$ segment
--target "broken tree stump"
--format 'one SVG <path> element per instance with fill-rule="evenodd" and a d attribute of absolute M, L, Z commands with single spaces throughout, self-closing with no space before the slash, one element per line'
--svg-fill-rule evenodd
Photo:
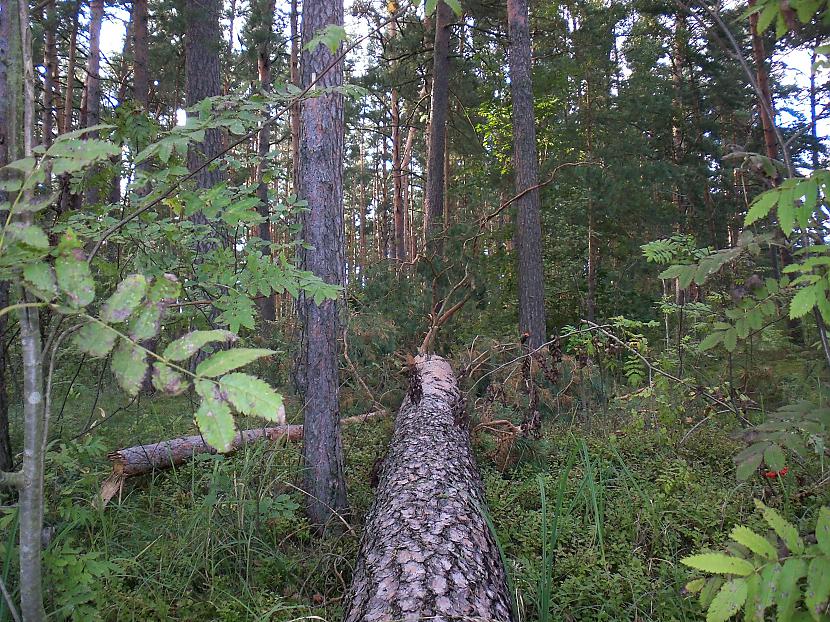
<path fill-rule="evenodd" d="M 191 435 L 155 443 L 124 448 L 109 453 L 107 457 L 112 464 L 112 472 L 102 484 L 100 496 L 104 505 L 122 490 L 125 478 L 148 474 L 157 470 L 169 469 L 187 462 L 198 454 L 214 454 L 218 451 L 206 443 L 201 435 Z M 228 453 L 232 453 L 244 446 L 259 441 L 297 441 L 303 438 L 303 425 L 281 425 L 244 430 L 236 434 Z M 386 415 L 384 410 L 342 419 L 341 424 L 347 425 L 351 423 L 362 422 Z"/>
<path fill-rule="evenodd" d="M 505 570 L 498 545 L 485 517 L 486 508 L 482 482 L 472 454 L 466 422 L 462 418 L 463 404 L 456 380 L 449 363 L 439 356 L 422 355 L 412 360 L 410 389 L 397 416 L 395 431 L 381 472 L 374 502 L 368 514 L 346 607 L 345 622 L 413 622 L 417 620 L 513 622 Z"/>

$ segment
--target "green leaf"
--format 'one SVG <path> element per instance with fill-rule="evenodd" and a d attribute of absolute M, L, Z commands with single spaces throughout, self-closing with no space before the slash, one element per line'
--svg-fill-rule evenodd
<path fill-rule="evenodd" d="M 741 459 L 738 457 L 735 458 L 737 464 L 736 473 L 736 479 L 739 481 L 745 481 L 751 477 L 757 470 L 763 459 L 763 450 L 747 454 L 745 458 Z"/>
<path fill-rule="evenodd" d="M 778 200 L 778 190 L 770 190 L 759 195 L 751 205 L 749 210 L 745 218 L 745 226 L 748 226 L 761 219 L 767 216 Z"/>
<path fill-rule="evenodd" d="M 118 336 L 117 332 L 110 328 L 93 321 L 90 321 L 82 327 L 74 338 L 75 345 L 82 351 L 94 357 L 105 357 L 112 349 Z"/>
<path fill-rule="evenodd" d="M 173 396 L 181 394 L 188 389 L 189 384 L 181 374 L 173 369 L 169 366 L 157 361 L 153 365 L 151 381 L 154 387 L 160 391 Z"/>
<path fill-rule="evenodd" d="M 747 597 L 747 583 L 745 579 L 740 578 L 736 578 L 724 584 L 709 606 L 706 619 L 707 622 L 725 622 L 741 609 L 745 602 Z"/>
<path fill-rule="evenodd" d="M 712 348 L 723 341 L 724 335 L 724 331 L 715 331 L 706 336 L 701 342 L 697 348 L 701 351 L 706 351 Z"/>
<path fill-rule="evenodd" d="M 266 349 L 242 348 L 234 348 L 234 349 L 217 352 L 207 359 L 201 362 L 196 368 L 195 373 L 200 376 L 213 377 L 218 376 L 230 371 L 248 364 L 262 357 L 275 354 L 275 351 Z"/>
<path fill-rule="evenodd" d="M 696 569 L 711 573 L 722 574 L 733 574 L 741 576 L 747 576 L 751 574 L 755 571 L 755 567 L 748 561 L 739 557 L 731 556 L 721 553 L 704 553 L 699 555 L 688 556 L 680 560 L 683 564 Z"/>
<path fill-rule="evenodd" d="M 91 303 L 95 297 L 95 285 L 85 256 L 82 250 L 78 248 L 71 248 L 61 253 L 55 261 L 55 270 L 59 287 L 66 297 L 70 307 L 77 309 L 84 307 Z"/>
<path fill-rule="evenodd" d="M 174 302 L 181 292 L 181 285 L 178 281 L 175 275 L 166 273 L 159 277 L 157 277 L 149 288 L 148 299 L 152 302 Z"/>
<path fill-rule="evenodd" d="M 772 23 L 777 17 L 779 12 L 779 8 L 777 2 L 769 2 L 760 13 L 757 24 L 757 28 L 756 30 L 759 35 L 763 33 Z"/>
<path fill-rule="evenodd" d="M 764 519 L 783 541 L 791 552 L 797 554 L 802 554 L 804 551 L 804 544 L 798 533 L 797 528 L 787 521 L 775 510 L 766 506 L 762 501 L 755 499 L 756 508 L 762 511 Z"/>
<path fill-rule="evenodd" d="M 128 276 L 121 281 L 116 290 L 103 306 L 100 315 L 101 319 L 108 323 L 116 323 L 126 321 L 143 299 L 147 286 L 146 278 L 140 274 L 134 274 Z"/>
<path fill-rule="evenodd" d="M 789 317 L 793 319 L 802 317 L 812 310 L 817 302 L 818 289 L 814 286 L 808 286 L 799 290 L 793 298 L 790 304 Z"/>
<path fill-rule="evenodd" d="M 796 606 L 801 597 L 801 593 L 798 584 L 799 580 L 807 574 L 807 565 L 805 560 L 801 558 L 789 558 L 784 564 L 778 582 L 775 596 L 775 600 L 777 608 L 777 618 L 778 622 L 790 622 L 795 611 Z"/>
<path fill-rule="evenodd" d="M 224 330 L 210 330 L 208 331 L 193 331 L 172 342 L 165 349 L 161 357 L 175 362 L 184 360 L 190 357 L 207 344 L 217 342 L 236 342 L 237 336 L 231 332 Z"/>
<path fill-rule="evenodd" d="M 342 25 L 336 24 L 329 24 L 320 31 L 302 48 L 307 51 L 314 51 L 318 46 L 322 44 L 326 46 L 333 55 L 348 37 L 345 29 Z"/>
<path fill-rule="evenodd" d="M 786 466 L 786 458 L 782 448 L 778 445 L 773 443 L 764 451 L 764 460 L 767 466 L 772 470 L 779 471 Z"/>
<path fill-rule="evenodd" d="M 779 194 L 777 213 L 780 226 L 786 237 L 792 233 L 795 226 L 795 206 L 793 198 L 793 193 L 791 189 L 782 189 Z"/>
<path fill-rule="evenodd" d="M 736 542 L 744 546 L 759 556 L 770 561 L 774 561 L 778 559 L 778 554 L 776 549 L 767 539 L 748 528 L 744 526 L 735 526 L 729 536 Z"/>
<path fill-rule="evenodd" d="M 735 328 L 731 328 L 724 332 L 724 346 L 729 353 L 734 352 L 737 346 L 737 332 Z"/>
<path fill-rule="evenodd" d="M 807 587 L 805 595 L 805 602 L 811 615 L 814 620 L 819 620 L 821 612 L 823 612 L 830 597 L 830 558 L 826 557 L 816 557 L 810 563 L 807 575 Z"/>
<path fill-rule="evenodd" d="M 161 318 L 164 307 L 161 303 L 146 302 L 134 317 L 130 325 L 129 333 L 131 338 L 137 341 L 144 341 L 155 337 L 159 332 L 161 325 Z"/>
<path fill-rule="evenodd" d="M 824 555 L 830 556 L 830 508 L 826 507 L 821 507 L 819 511 L 819 516 L 817 522 L 815 534 L 817 541 L 817 545 Z"/>
<path fill-rule="evenodd" d="M 18 222 L 13 222 L 8 225 L 6 231 L 9 239 L 23 245 L 40 250 L 44 250 L 49 248 L 49 239 L 45 232 L 39 227 L 35 225 L 29 225 Z"/>
<path fill-rule="evenodd" d="M 426 0 L 425 7 L 425 13 L 427 16 L 432 15 L 435 11 L 437 7 L 438 0 Z"/>
<path fill-rule="evenodd" d="M 444 0 L 445 3 L 452 9 L 456 16 L 461 16 L 463 12 L 461 2 L 458 0 Z"/>
<path fill-rule="evenodd" d="M 746 578 L 747 586 L 747 595 L 744 608 L 744 622 L 764 622 L 763 617 L 763 612 L 761 600 L 762 596 L 760 592 L 762 582 L 760 574 L 756 573 Z"/>
<path fill-rule="evenodd" d="M 29 290 L 39 298 L 45 301 L 50 302 L 57 296 L 58 292 L 56 278 L 52 267 L 43 262 L 25 264 L 23 271 L 23 276 Z"/>
<path fill-rule="evenodd" d="M 690 594 L 694 594 L 700 592 L 704 587 L 706 583 L 706 578 L 699 578 L 691 581 L 686 584 L 684 589 Z"/>
<path fill-rule="evenodd" d="M 148 367 L 144 351 L 123 338 L 119 343 L 112 357 L 112 369 L 117 381 L 124 391 L 130 395 L 136 395 L 140 389 Z"/>
<path fill-rule="evenodd" d="M 283 399 L 270 385 L 262 380 L 244 373 L 234 373 L 223 376 L 220 380 L 220 389 L 236 410 L 245 415 L 262 417 L 270 421 L 276 422 L 282 425 L 286 423 Z"/>
<path fill-rule="evenodd" d="M 215 383 L 207 380 L 198 380 L 195 385 L 196 391 L 203 399 L 195 415 L 196 422 L 205 441 L 220 452 L 226 452 L 230 450 L 236 433 L 231 411 L 227 403 L 222 400 L 221 394 Z"/>

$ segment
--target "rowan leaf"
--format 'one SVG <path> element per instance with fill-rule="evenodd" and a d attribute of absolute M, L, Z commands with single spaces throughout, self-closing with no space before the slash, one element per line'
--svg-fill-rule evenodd
<path fill-rule="evenodd" d="M 747 598 L 747 583 L 745 579 L 741 578 L 736 578 L 724 584 L 709 606 L 706 619 L 707 622 L 725 622 L 741 609 Z"/>
<path fill-rule="evenodd" d="M 102 320 L 108 323 L 117 323 L 126 321 L 141 302 L 147 289 L 147 280 L 142 274 L 134 274 L 126 277 L 118 284 L 116 290 L 104 304 L 101 310 L 100 316 Z"/>
<path fill-rule="evenodd" d="M 160 329 L 163 310 L 163 305 L 159 303 L 145 302 L 134 316 L 129 329 L 129 333 L 131 338 L 137 341 L 144 341 L 152 338 L 158 335 Z"/>
<path fill-rule="evenodd" d="M 778 471 L 782 470 L 786 465 L 786 457 L 781 447 L 773 442 L 764 452 L 764 461 L 771 470 Z"/>
<path fill-rule="evenodd" d="M 731 532 L 730 537 L 736 542 L 744 546 L 757 555 L 769 561 L 774 561 L 778 559 L 778 554 L 776 549 L 767 539 L 748 528 L 744 526 L 736 526 Z"/>
<path fill-rule="evenodd" d="M 215 377 L 248 364 L 258 359 L 275 353 L 275 351 L 266 349 L 242 348 L 234 348 L 234 349 L 217 352 L 207 359 L 201 362 L 196 368 L 195 373 L 200 376 Z"/>
<path fill-rule="evenodd" d="M 105 357 L 112 349 L 118 336 L 117 332 L 107 326 L 98 323 L 93 321 L 88 321 L 79 331 L 74 338 L 75 345 L 82 351 L 94 357 Z"/>
<path fill-rule="evenodd" d="M 819 511 L 819 516 L 817 522 L 815 533 L 818 547 L 825 556 L 830 556 L 830 508 L 826 507 L 821 507 Z"/>
<path fill-rule="evenodd" d="M 821 556 L 823 557 L 815 557 L 810 563 L 807 574 L 807 586 L 805 594 L 805 602 L 809 612 L 814 620 L 820 620 L 820 615 L 824 610 L 830 598 L 830 558 Z"/>
<path fill-rule="evenodd" d="M 701 342 L 697 348 L 701 351 L 706 351 L 714 347 L 723 341 L 724 337 L 724 331 L 714 331 L 705 337 Z"/>
<path fill-rule="evenodd" d="M 751 205 L 745 218 L 745 226 L 748 226 L 761 219 L 767 216 L 778 200 L 778 192 L 774 189 L 763 193 L 756 198 Z"/>
<path fill-rule="evenodd" d="M 189 384 L 182 375 L 166 364 L 156 361 L 153 366 L 151 380 L 154 387 L 160 391 L 173 396 L 178 395 L 182 393 L 189 388 Z"/>
<path fill-rule="evenodd" d="M 764 519 L 783 541 L 791 552 L 797 554 L 802 554 L 804 551 L 804 544 L 798 533 L 797 528 L 787 521 L 775 510 L 767 506 L 762 501 L 755 499 L 756 508 L 762 511 Z"/>
<path fill-rule="evenodd" d="M 128 340 L 122 339 L 115 350 L 112 359 L 112 369 L 117 381 L 124 391 L 130 395 L 136 395 L 140 389 L 148 367 L 144 350 L 136 346 Z"/>
<path fill-rule="evenodd" d="M 173 302 L 181 294 L 181 285 L 175 275 L 166 273 L 159 277 L 155 278 L 149 289 L 147 296 L 150 301 L 155 302 Z"/>
<path fill-rule="evenodd" d="M 742 558 L 728 555 L 721 553 L 705 553 L 697 555 L 688 556 L 680 560 L 683 564 L 696 569 L 711 573 L 720 574 L 733 574 L 741 576 L 747 576 L 751 574 L 756 570 L 753 564 Z"/>
<path fill-rule="evenodd" d="M 51 302 L 58 294 L 58 289 L 55 274 L 51 266 L 43 262 L 27 263 L 23 270 L 23 277 L 28 289 L 39 298 L 47 302 Z"/>
<path fill-rule="evenodd" d="M 64 251 L 57 258 L 55 262 L 55 269 L 58 286 L 65 296 L 70 307 L 77 309 L 82 308 L 90 304 L 95 299 L 95 284 L 90 269 L 83 251 L 78 248 L 72 248 Z"/>
<path fill-rule="evenodd" d="M 207 443 L 221 452 L 226 452 L 230 449 L 236 433 L 232 415 L 229 405 L 222 399 L 218 388 L 215 383 L 207 380 L 197 380 L 195 387 L 197 392 L 203 399 L 195 415 L 200 432 Z"/>
<path fill-rule="evenodd" d="M 801 558 L 789 558 L 784 564 L 778 579 L 777 588 L 775 595 L 775 601 L 777 609 L 777 618 L 778 622 L 790 622 L 795 612 L 796 606 L 801 596 L 801 592 L 798 584 L 799 580 L 807 574 L 807 565 L 805 560 Z"/>
<path fill-rule="evenodd" d="M 234 333 L 224 330 L 210 330 L 206 331 L 193 331 L 170 343 L 165 349 L 162 355 L 163 358 L 176 362 L 185 360 L 194 354 L 207 344 L 218 342 L 232 342 L 236 341 L 237 337 Z"/>
<path fill-rule="evenodd" d="M 799 290 L 790 302 L 790 306 L 789 315 L 790 319 L 795 319 L 805 316 L 816 305 L 818 290 L 813 286 L 807 286 Z"/>
<path fill-rule="evenodd" d="M 220 380 L 220 389 L 237 411 L 246 415 L 257 416 L 283 425 L 286 423 L 285 410 L 282 396 L 263 380 L 247 374 L 237 372 L 225 375 Z"/>

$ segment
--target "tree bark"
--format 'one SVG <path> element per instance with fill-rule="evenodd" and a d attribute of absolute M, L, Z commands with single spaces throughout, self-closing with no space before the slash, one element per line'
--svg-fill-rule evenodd
<path fill-rule="evenodd" d="M 513 158 L 516 195 L 523 194 L 517 202 L 516 241 L 518 260 L 519 327 L 522 334 L 528 333 L 531 348 L 538 348 L 545 340 L 545 323 L 544 290 L 541 237 L 540 198 L 538 189 L 526 191 L 538 185 L 538 165 L 533 100 L 531 44 L 528 20 L 528 0 L 508 0 L 507 12 L 510 43 L 509 58 L 513 116 Z"/>
<path fill-rule="evenodd" d="M 12 21 L 16 16 L 12 13 L 15 9 L 14 3 L 7 0 L 0 0 L 0 167 L 5 166 L 15 156 L 13 148 L 17 124 L 15 120 L 16 98 L 11 87 L 16 83 L 15 71 L 19 77 L 19 69 L 14 66 L 10 54 L 10 45 L 15 45 L 18 37 Z M 0 471 L 10 471 L 13 467 L 13 455 L 9 431 L 8 408 L 8 393 L 6 383 L 6 362 L 8 354 L 5 347 L 6 341 L 7 315 L 0 317 Z M 9 283 L 3 280 L 0 284 L 0 309 L 7 307 L 9 303 Z M 7 193 L 0 190 L 0 202 L 7 201 Z M 4 210 L 0 215 L 4 222 L 8 214 Z"/>
<path fill-rule="evenodd" d="M 148 26 L 149 19 L 148 6 L 148 0 L 133 0 L 133 69 L 134 73 L 133 82 L 133 96 L 136 103 L 140 104 L 146 114 L 149 110 L 149 69 Z"/>
<path fill-rule="evenodd" d="M 430 113 L 424 213 L 427 250 L 433 253 L 441 254 L 443 247 L 440 237 L 444 221 L 444 153 L 446 146 L 446 130 L 449 101 L 449 48 L 450 30 L 453 14 L 452 9 L 442 0 L 438 0 L 435 30 L 431 106 Z"/>
<path fill-rule="evenodd" d="M 185 11 L 186 28 L 185 37 L 185 78 L 186 104 L 188 108 L 194 106 L 206 98 L 220 95 L 220 61 L 219 56 L 222 39 L 220 24 L 221 0 L 187 0 Z M 204 141 L 189 148 L 187 160 L 188 169 L 193 172 L 220 153 L 223 146 L 220 129 L 206 129 Z M 221 170 L 210 164 L 195 175 L 197 188 L 211 188 L 222 181 L 223 177 Z M 206 236 L 195 244 L 197 261 L 204 254 L 218 247 L 218 240 L 216 236 Z M 191 216 L 191 221 L 198 225 L 208 225 L 207 217 L 200 211 Z"/>
<path fill-rule="evenodd" d="M 89 127 L 100 123 L 100 102 L 101 98 L 100 75 L 100 36 L 104 13 L 104 0 L 90 0 L 89 47 L 86 74 L 86 82 L 84 100 L 85 104 L 82 108 L 82 127 Z"/>
<path fill-rule="evenodd" d="M 766 54 L 761 36 L 758 32 L 757 26 L 759 17 L 757 12 L 750 15 L 750 26 L 752 42 L 753 59 L 756 71 L 756 81 L 763 101 L 759 103 L 759 112 L 761 119 L 764 137 L 765 150 L 767 157 L 775 160 L 778 156 L 778 146 L 772 119 L 768 111 L 775 111 L 769 85 L 768 75 L 766 67 Z M 756 0 L 750 0 L 749 5 L 754 7 Z"/>
<path fill-rule="evenodd" d="M 505 572 L 497 543 L 485 520 L 486 504 L 482 484 L 472 453 L 459 390 L 450 365 L 438 356 L 418 356 L 411 366 L 412 379 L 409 392 L 396 419 L 396 428 L 381 472 L 374 502 L 368 514 L 345 611 L 344 622 L 390 622 L 423 620 L 448 621 L 472 620 L 509 622 L 513 620 Z"/>
<path fill-rule="evenodd" d="M 63 123 L 60 132 L 65 133 L 71 131 L 73 124 L 73 110 L 74 98 L 75 74 L 77 47 L 77 39 L 79 24 L 79 17 L 81 4 L 81 0 L 77 1 L 73 15 L 73 22 L 70 36 L 67 65 L 67 72 L 64 101 Z"/>
<path fill-rule="evenodd" d="M 390 95 L 390 105 L 392 152 L 393 200 L 394 228 L 394 238 L 393 257 L 401 263 L 406 260 L 405 231 L 405 210 L 403 198 L 402 171 L 402 157 L 400 123 L 400 101 L 398 89 L 393 86 Z M 397 21 L 393 19 L 388 24 L 388 41 L 393 41 L 397 35 Z M 393 0 L 388 3 L 389 15 L 394 15 L 398 9 L 397 2 Z"/>
<path fill-rule="evenodd" d="M 19 314 L 20 334 L 23 368 L 23 423 L 24 433 L 22 470 L 23 478 L 19 500 L 20 531 L 19 548 L 21 614 L 25 622 L 38 622 L 46 618 L 43 603 L 41 554 L 42 548 L 42 529 L 44 510 L 44 458 L 46 450 L 46 431 L 45 387 L 43 375 L 43 357 L 39 311 L 37 307 L 21 308 Z M 19 47 L 23 70 L 23 155 L 28 158 L 33 156 L 35 116 L 34 71 L 28 1 L 17 0 L 18 31 L 20 38 L 15 44 Z M 32 225 L 33 217 L 29 211 L 16 217 L 23 226 Z M 35 302 L 24 289 L 20 298 L 24 302 Z"/>
<path fill-rule="evenodd" d="M 272 241 L 270 215 L 270 207 L 268 195 L 268 185 L 265 181 L 265 173 L 268 165 L 267 158 L 270 148 L 270 124 L 263 124 L 258 134 L 257 193 L 260 202 L 259 207 L 259 213 L 265 219 L 259 226 L 259 236 L 268 246 Z M 260 88 L 266 95 L 271 89 L 271 42 L 273 35 L 273 19 L 275 7 L 275 0 L 263 0 L 265 10 L 261 16 L 259 43 L 257 53 Z M 265 296 L 259 300 L 259 308 L 261 320 L 273 322 L 276 318 L 275 302 L 273 296 Z M 270 248 L 265 248 L 266 252 L 270 255 Z"/>
<path fill-rule="evenodd" d="M 306 433 L 303 448 L 305 490 L 307 494 L 307 513 L 313 524 L 322 526 L 347 509 L 338 394 L 339 374 L 340 299 L 323 301 L 319 306 L 311 296 L 301 294 L 298 304 L 303 327 L 303 340 L 299 376 L 305 407 L 304 418 Z M 300 107 L 299 194 L 309 205 L 301 217 L 303 240 L 312 247 L 299 250 L 300 265 L 328 283 L 343 286 L 345 276 L 343 195 L 344 103 L 342 94 L 330 92 L 302 102 Z M 318 87 L 335 87 L 343 84 L 343 62 L 338 62 L 328 69 L 335 57 L 324 44 L 308 51 L 305 47 L 327 25 L 344 25 L 343 0 L 306 0 L 303 6 L 301 79 L 304 88 L 316 78 Z"/>
<path fill-rule="evenodd" d="M 50 0 L 46 6 L 44 27 L 45 33 L 43 87 L 42 144 L 47 148 L 52 145 L 54 126 L 54 108 L 55 78 L 57 59 L 57 51 L 55 37 L 55 31 L 57 27 L 55 12 L 55 0 Z"/>
<path fill-rule="evenodd" d="M 300 35 L 298 24 L 299 13 L 298 8 L 298 0 L 291 0 L 289 20 L 290 24 L 290 48 L 289 67 L 291 85 L 300 86 L 299 67 L 299 39 Z M 300 118 L 300 101 L 291 104 L 290 117 L 291 147 L 292 175 L 291 180 L 293 193 L 298 193 L 299 173 Z"/>

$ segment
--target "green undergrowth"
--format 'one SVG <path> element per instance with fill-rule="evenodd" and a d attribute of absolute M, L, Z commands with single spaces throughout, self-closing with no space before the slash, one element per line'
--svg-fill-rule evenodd
<path fill-rule="evenodd" d="M 130 442 L 145 442 L 193 432 L 189 400 L 146 400 L 106 419 L 117 407 L 106 407 L 94 432 L 71 442 L 66 431 L 83 429 L 90 412 L 89 396 L 80 395 L 65 407 L 63 440 L 53 442 L 47 484 L 51 541 L 46 558 L 52 619 L 97 620 L 339 620 L 358 545 L 361 521 L 372 500 L 371 471 L 386 450 L 392 418 L 344 427 L 352 528 L 321 540 L 303 518 L 299 444 L 256 444 L 232 456 L 207 455 L 177 469 L 132 479 L 103 511 L 91 503 L 108 471 L 106 452 Z M 691 573 L 678 562 L 683 555 L 724 545 L 732 525 L 757 523 L 752 499 L 761 498 L 798 524 L 808 524 L 817 506 L 828 503 L 827 490 L 811 485 L 820 480 L 819 465 L 793 464 L 786 478 L 772 481 L 759 475 L 737 484 L 731 457 L 743 446 L 729 436 L 738 427 L 730 413 L 714 417 L 680 445 L 688 424 L 664 425 L 667 415 L 626 402 L 584 419 L 584 411 L 545 418 L 540 438 L 518 442 L 508 467 L 498 467 L 493 436 L 478 433 L 474 440 L 494 527 L 507 562 L 521 620 L 650 620 L 666 622 L 705 619 L 696 600 L 682 593 Z M 14 514 L 8 511 L 1 518 L 6 576 L 14 576 Z M 700 420 L 690 405 L 682 415 Z"/>

